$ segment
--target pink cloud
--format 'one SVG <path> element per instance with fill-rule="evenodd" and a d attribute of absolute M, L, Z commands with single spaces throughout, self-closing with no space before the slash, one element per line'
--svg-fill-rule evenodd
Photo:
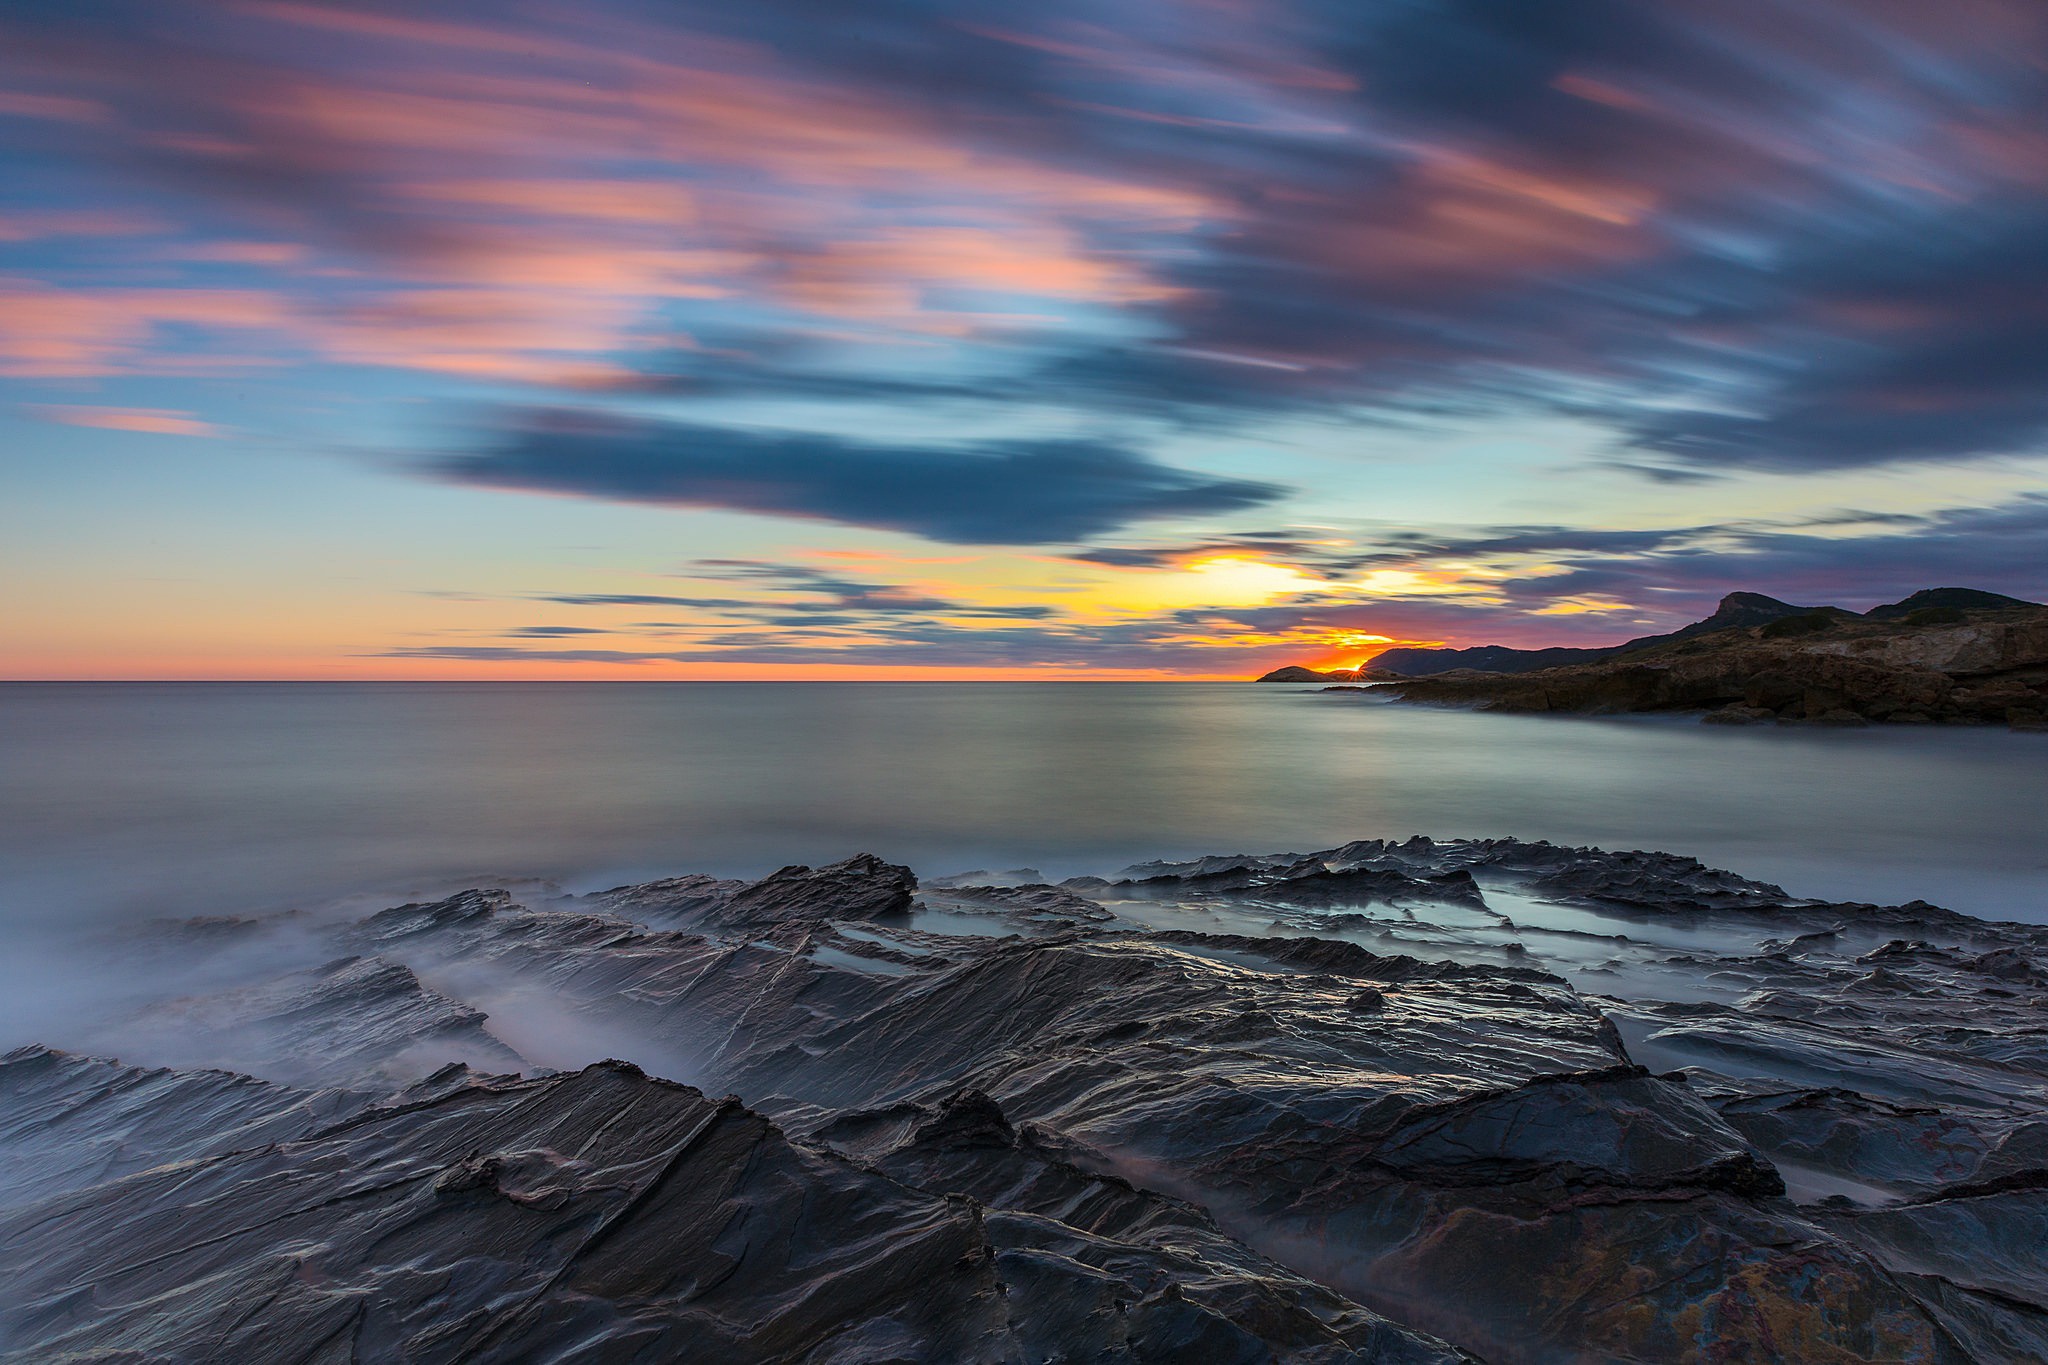
<path fill-rule="evenodd" d="M 61 237 L 124 237 L 150 235 L 164 230 L 164 223 L 153 215 L 130 212 L 94 210 L 27 210 L 0 213 L 0 242 L 18 242 Z"/>
<path fill-rule="evenodd" d="M 278 296 L 250 290 L 155 289 L 63 290 L 33 281 L 0 279 L 0 375 L 29 378 L 88 377 L 132 369 L 163 324 L 185 324 L 211 329 L 282 329 L 290 323 L 286 306 Z"/>
<path fill-rule="evenodd" d="M 111 117 L 111 109 L 97 101 L 77 97 L 17 91 L 0 90 L 0 116 L 89 124 L 107 122 Z"/>
<path fill-rule="evenodd" d="M 203 437 L 223 435 L 218 428 L 185 412 L 155 409 L 99 407 L 39 406 L 29 410 L 45 420 L 66 425 L 128 432 Z"/>

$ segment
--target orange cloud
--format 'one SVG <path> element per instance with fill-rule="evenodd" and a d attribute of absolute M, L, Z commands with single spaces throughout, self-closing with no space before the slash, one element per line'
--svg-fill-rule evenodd
<path fill-rule="evenodd" d="M 130 432 L 202 437 L 223 435 L 219 429 L 189 413 L 156 409 L 42 406 L 30 410 L 45 420 L 66 425 Z"/>
<path fill-rule="evenodd" d="M 510 209 L 534 215 L 681 228 L 697 217 L 696 197 L 681 186 L 659 181 L 546 179 L 518 180 L 501 179 L 414 183 L 400 187 L 400 192 L 416 199 L 491 208 Z"/>
<path fill-rule="evenodd" d="M 901 228 L 861 240 L 838 243 L 802 260 L 789 287 L 791 294 L 824 311 L 874 313 L 916 311 L 924 307 L 924 287 L 941 287 L 1115 303 L 1168 298 L 1175 292 L 1150 281 L 1134 264 L 1090 255 L 1072 233 L 1048 228 L 1021 235 L 966 228 Z"/>

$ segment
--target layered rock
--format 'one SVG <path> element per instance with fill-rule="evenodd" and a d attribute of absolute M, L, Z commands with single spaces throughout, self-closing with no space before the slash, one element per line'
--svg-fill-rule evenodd
<path fill-rule="evenodd" d="M 763 1115 L 612 1062 L 549 1080 L 470 1084 L 420 1102 L 383 1105 L 295 1138 L 146 1170 L 115 1183 L 51 1197 L 0 1217 L 0 1347 L 23 1359 L 116 1352 L 170 1359 L 516 1361 L 552 1358 L 1004 1362 L 1052 1359 L 1450 1362 L 1457 1354 L 1253 1257 L 1207 1259 L 1096 1235 L 1054 1219 L 923 1191 L 786 1136 Z"/>
<path fill-rule="evenodd" d="M 737 885 L 687 877 L 549 903 L 478 891 L 325 929 L 310 950 L 347 956 L 176 1005 L 174 1013 L 230 1022 L 219 1045 L 256 1076 L 139 1069 L 31 1049 L 0 1061 L 0 1354 L 460 1359 L 595 1358 L 1296 1361 L 1813 1359 L 1958 1362 L 2048 1355 L 2048 1272 L 2039 1235 L 2048 1161 L 2048 932 L 1972 921 L 1932 907 L 1826 905 L 1674 855 L 1423 839 L 1141 865 L 1112 880 L 961 882 L 919 896 L 910 871 L 868 856 Z M 564 1074 L 526 1079 L 427 1063 L 480 1040 Z M 673 1081 L 574 1054 L 596 1047 L 659 1066 Z M 315 1066 L 307 1041 L 326 1031 L 341 1042 Z M 389 1048 L 411 1020 L 422 1046 Z"/>

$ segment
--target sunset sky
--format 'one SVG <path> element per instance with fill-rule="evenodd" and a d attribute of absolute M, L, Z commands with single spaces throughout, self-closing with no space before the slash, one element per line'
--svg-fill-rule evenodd
<path fill-rule="evenodd" d="M 2033 0 L 1159 0 L 838 0 L 320 3 L 289 0 L 0 0 L 0 677 L 23 678 L 1241 677 L 1284 663 L 1351 665 L 1392 643 L 1607 643 L 1698 618 L 1733 588 L 1861 608 L 1937 584 L 2048 596 L 2048 6 Z"/>

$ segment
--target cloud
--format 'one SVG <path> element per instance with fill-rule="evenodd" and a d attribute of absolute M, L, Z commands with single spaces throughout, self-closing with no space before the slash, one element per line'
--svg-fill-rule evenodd
<path fill-rule="evenodd" d="M 1928 587 L 1965 585 L 2036 601 L 2048 600 L 2048 494 L 2028 494 L 1996 506 L 1939 509 L 1922 514 L 1845 513 L 1785 522 L 1729 522 L 1650 530 L 1606 530 L 1561 526 L 1379 531 L 1352 548 L 1309 549 L 1277 557 L 1335 577 L 1374 567 L 1397 566 L 1421 578 L 1424 591 L 1390 600 L 1367 592 L 1356 598 L 1319 594 L 1253 607 L 1183 614 L 1219 625 L 1223 635 L 1362 631 L 1470 643 L 1611 643 L 1701 619 L 1731 590 L 1756 591 L 1797 603 L 1867 609 Z M 1431 594 L 1431 580 L 1449 590 Z"/>
<path fill-rule="evenodd" d="M 0 376 L 27 378 L 97 377 L 134 364 L 163 329 L 175 327 L 262 332 L 285 325 L 285 307 L 274 294 L 246 289 L 162 289 L 69 290 L 51 287 L 35 281 L 0 278 Z"/>
<path fill-rule="evenodd" d="M 1618 463 L 1670 481 L 1740 470 L 1816 471 L 2038 451 L 2048 436 L 2048 330 L 2037 304 L 2048 275 L 2048 13 L 2034 0 L 1980 0 L 1936 22 L 1927 6 L 1826 0 L 1798 7 L 1620 0 L 1313 0 L 1220 4 L 1181 0 L 1051 0 L 1024 13 L 994 0 L 872 0 L 852 33 L 826 0 L 591 5 L 529 12 L 438 0 L 406 10 L 299 3 L 165 6 L 102 0 L 10 14 L 0 35 L 21 133 L 41 152 L 198 205 L 227 241 L 283 242 L 305 253 L 240 259 L 288 294 L 277 322 L 309 355 L 499 383 L 827 400 L 884 408 L 939 401 L 1249 424 L 1269 413 L 1563 411 L 1605 426 Z M 25 378 L 101 373 L 179 338 L 126 294 L 84 290 L 0 317 L 0 368 Z M 787 343 L 734 358 L 694 336 L 744 324 Z M 122 220 L 84 204 L 36 210 L 15 224 Z"/>
<path fill-rule="evenodd" d="M 57 406 L 32 406 L 28 411 L 44 420 L 74 426 L 141 433 L 205 437 L 222 435 L 219 429 L 189 413 L 154 409 Z"/>
<path fill-rule="evenodd" d="M 490 487 L 823 520 L 902 532 L 959 544 L 1041 544 L 1079 541 L 1146 518 L 1202 516 L 1241 509 L 1276 499 L 1284 491 L 1273 484 L 1196 476 L 1107 443 L 1079 440 L 1010 441 L 947 449 L 884 445 L 813 434 L 751 432 L 713 426 L 628 420 L 555 410 L 528 414 L 491 447 L 438 460 L 430 471 L 451 481 Z"/>
<path fill-rule="evenodd" d="M 1729 590 L 1761 591 L 1793 602 L 1867 608 L 1930 586 L 1975 586 L 2033 600 L 2048 599 L 2048 493 L 1990 506 L 1949 508 L 1922 514 L 1841 512 L 1777 521 L 1710 523 L 1668 529 L 1606 530 L 1553 526 L 1372 528 L 1349 543 L 1304 540 L 1292 530 L 1239 530 L 1226 542 L 1241 553 L 1263 543 L 1267 560 L 1326 576 L 1317 589 L 1251 606 L 1041 613 L 1028 618 L 931 596 L 905 585 L 845 581 L 811 566 L 750 559 L 703 559 L 686 566 L 684 576 L 760 585 L 773 595 L 756 601 L 628 594 L 559 594 L 542 599 L 597 608 L 735 602 L 681 620 L 598 627 L 514 627 L 480 643 L 475 634 L 394 648 L 392 657 L 495 663 L 742 664 L 764 668 L 842 666 L 1081 670 L 1242 677 L 1288 661 L 1346 665 L 1398 644 L 1604 645 L 1666 630 L 1706 616 Z M 1226 541 L 1159 546 L 1130 556 L 1135 574 L 1177 570 Z M 600 633 L 618 636 L 616 645 L 543 647 L 539 641 Z M 1391 570 L 1387 591 L 1369 587 Z"/>

